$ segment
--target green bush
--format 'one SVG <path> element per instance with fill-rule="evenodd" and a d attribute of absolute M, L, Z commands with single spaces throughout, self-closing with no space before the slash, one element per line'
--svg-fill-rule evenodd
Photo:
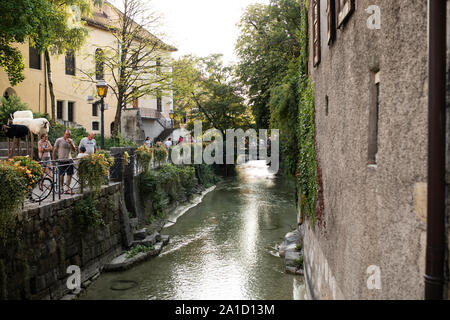
<path fill-rule="evenodd" d="M 178 199 L 182 199 L 189 196 L 192 192 L 193 187 L 197 184 L 197 180 L 195 177 L 195 170 L 193 166 L 176 166 L 171 164 L 160 167 L 156 170 L 151 170 L 140 175 L 140 189 L 143 200 L 144 199 L 152 201 L 153 209 L 154 214 L 163 214 L 170 203 Z"/>
<path fill-rule="evenodd" d="M 0 179 L 2 186 L 0 189 L 0 238 L 4 241 L 6 240 L 6 236 L 9 230 L 14 227 L 16 220 L 16 215 L 17 211 L 20 207 L 25 199 L 27 192 L 27 181 L 23 175 L 11 165 L 7 164 L 0 164 Z"/>
<path fill-rule="evenodd" d="M 126 252 L 126 254 L 127 258 L 131 258 L 135 256 L 140 253 L 145 253 L 150 251 L 154 249 L 154 247 L 152 244 L 151 246 L 137 245 L 137 246 Z"/>
<path fill-rule="evenodd" d="M 97 209 L 98 201 L 92 195 L 87 198 L 76 202 L 73 208 L 74 218 L 76 223 L 78 227 L 82 228 L 82 230 L 86 230 L 90 227 L 96 227 L 101 225 L 105 225 L 104 221 L 101 214 Z"/>
<path fill-rule="evenodd" d="M 213 166 L 205 164 L 198 164 L 200 165 L 195 165 L 195 171 L 198 182 L 206 188 L 210 187 L 216 184 L 220 181 L 220 177 L 216 175 L 214 171 Z"/>
<path fill-rule="evenodd" d="M 7 124 L 9 119 L 10 119 L 10 115 L 17 111 L 30 110 L 29 106 L 25 103 L 22 103 L 19 97 L 17 96 L 12 95 L 7 99 L 3 97 L 1 98 L 0 115 L 0 126 L 6 125 Z M 4 136 L 4 133 L 1 129 L 0 134 L 0 135 Z"/>
<path fill-rule="evenodd" d="M 139 169 L 143 171 L 144 172 L 148 172 L 150 169 L 150 164 L 153 157 L 153 149 L 148 147 L 147 145 L 143 145 L 138 148 L 135 151 L 137 162 Z"/>
<path fill-rule="evenodd" d="M 109 137 L 105 137 L 104 142 L 104 146 L 106 150 L 108 150 L 112 147 L 130 147 L 137 148 L 138 144 L 134 141 L 125 139 L 122 138 L 120 134 L 117 138 Z M 100 147 L 101 138 L 100 134 L 96 134 L 94 137 L 97 143 L 97 146 Z"/>
<path fill-rule="evenodd" d="M 80 159 L 78 163 L 78 174 L 80 182 L 81 191 L 82 193 L 86 186 L 89 186 L 90 190 L 98 194 L 101 190 L 101 186 L 105 183 L 105 179 L 108 175 L 110 167 L 113 165 L 114 161 L 112 157 L 107 153 L 103 151 L 104 152 L 97 152 L 93 154 L 87 156 Z"/>

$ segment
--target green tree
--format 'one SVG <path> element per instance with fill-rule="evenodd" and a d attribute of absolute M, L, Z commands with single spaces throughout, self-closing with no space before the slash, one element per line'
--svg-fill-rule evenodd
<path fill-rule="evenodd" d="M 11 85 L 14 86 L 24 80 L 24 66 L 23 57 L 19 49 L 15 47 L 15 43 L 24 43 L 30 35 L 34 35 L 39 28 L 44 25 L 53 20 L 54 15 L 50 3 L 46 0 L 18 0 L 14 1 L 6 0 L 0 0 L 0 65 L 7 74 Z"/>
<path fill-rule="evenodd" d="M 78 19 L 82 20 L 81 17 L 90 15 L 92 9 L 92 5 L 102 5 L 103 1 L 99 0 L 46 0 L 50 3 L 52 14 L 48 16 L 46 21 L 39 24 L 30 36 L 31 43 L 39 52 L 44 53 L 51 104 L 51 118 L 54 122 L 56 118 L 56 103 L 53 85 L 51 69 L 51 63 L 50 52 L 54 55 L 59 55 L 64 54 L 70 51 L 74 53 L 84 45 L 88 32 L 81 21 L 79 25 L 70 24 L 74 14 L 79 14 Z"/>
<path fill-rule="evenodd" d="M 239 22 L 240 34 L 236 46 L 236 50 L 240 60 L 237 68 L 239 77 L 247 92 L 252 110 L 256 120 L 257 127 L 280 129 L 281 165 L 284 173 L 288 175 L 295 175 L 298 159 L 298 131 L 299 77 L 304 74 L 307 61 L 304 57 L 307 49 L 303 47 L 302 34 L 302 16 L 304 12 L 304 0 L 272 0 L 269 5 L 258 4 L 249 6 Z"/>
<path fill-rule="evenodd" d="M 218 54 L 215 54 L 202 58 L 191 56 L 184 56 L 174 62 L 174 98 L 177 109 L 176 113 L 179 118 L 187 116 L 189 119 L 188 128 L 191 128 L 194 120 L 199 120 L 203 122 L 203 129 L 215 128 L 220 130 L 224 135 L 226 129 L 237 128 L 247 129 L 253 127 L 254 121 L 250 111 L 245 102 L 244 94 L 240 85 L 235 76 L 235 72 L 234 67 L 224 66 L 222 62 L 222 55 Z"/>
<path fill-rule="evenodd" d="M 300 0 L 272 0 L 269 5 L 259 4 L 250 5 L 242 16 L 239 24 L 240 32 L 236 45 L 236 51 L 240 61 L 237 67 L 239 77 L 246 89 L 258 128 L 268 128 L 270 120 L 269 102 L 271 89 L 282 82 L 288 70 L 290 62 L 299 56 L 301 51 L 299 39 L 300 29 Z"/>

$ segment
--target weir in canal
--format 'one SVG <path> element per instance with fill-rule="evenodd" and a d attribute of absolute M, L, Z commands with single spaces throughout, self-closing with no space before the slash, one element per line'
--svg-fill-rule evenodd
<path fill-rule="evenodd" d="M 170 236 L 170 242 L 160 255 L 125 272 L 117 273 L 104 273 L 88 289 L 81 299 L 146 299 L 227 300 L 231 299 L 260 300 L 268 299 L 281 300 L 302 299 L 304 295 L 303 277 L 285 274 L 283 259 L 279 258 L 276 246 L 281 243 L 284 235 L 296 227 L 296 212 L 294 204 L 294 184 L 269 173 L 264 161 L 251 161 L 239 167 L 237 176 L 225 179 L 212 191 L 204 196 L 201 202 L 188 210 L 180 217 L 169 217 L 169 220 L 177 220 L 175 224 L 170 224 L 161 232 Z"/>

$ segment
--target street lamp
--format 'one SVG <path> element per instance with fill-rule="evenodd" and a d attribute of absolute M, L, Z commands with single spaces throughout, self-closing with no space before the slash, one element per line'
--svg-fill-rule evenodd
<path fill-rule="evenodd" d="M 171 125 L 173 130 L 174 123 L 173 122 L 174 117 L 174 113 L 172 109 L 169 113 L 169 116 L 171 120 Z"/>
<path fill-rule="evenodd" d="M 96 88 L 97 86 L 97 92 L 100 98 L 101 110 L 101 149 L 104 149 L 104 99 L 107 95 L 108 91 L 108 87 L 107 83 L 103 80 L 99 80 L 97 83 Z"/>

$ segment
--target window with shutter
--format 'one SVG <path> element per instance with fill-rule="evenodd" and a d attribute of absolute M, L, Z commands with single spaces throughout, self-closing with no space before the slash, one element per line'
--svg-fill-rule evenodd
<path fill-rule="evenodd" d="M 313 33 L 313 45 L 314 67 L 316 67 L 320 62 L 321 55 L 320 36 L 320 7 L 319 0 L 313 0 L 312 4 L 312 11 Z"/>
<path fill-rule="evenodd" d="M 30 44 L 29 45 L 29 67 L 33 69 L 36 69 L 41 70 L 41 55 L 37 49 L 35 48 Z"/>
<path fill-rule="evenodd" d="M 335 0 L 327 0 L 327 37 L 328 45 L 331 45 L 335 39 L 336 35 L 336 19 Z"/>
<path fill-rule="evenodd" d="M 337 0 L 337 15 L 338 27 L 342 27 L 341 26 L 351 15 L 354 12 L 355 8 L 355 1 L 353 0 Z"/>
<path fill-rule="evenodd" d="M 69 51 L 66 53 L 65 60 L 65 69 L 66 75 L 75 75 L 75 56 L 73 51 Z"/>

